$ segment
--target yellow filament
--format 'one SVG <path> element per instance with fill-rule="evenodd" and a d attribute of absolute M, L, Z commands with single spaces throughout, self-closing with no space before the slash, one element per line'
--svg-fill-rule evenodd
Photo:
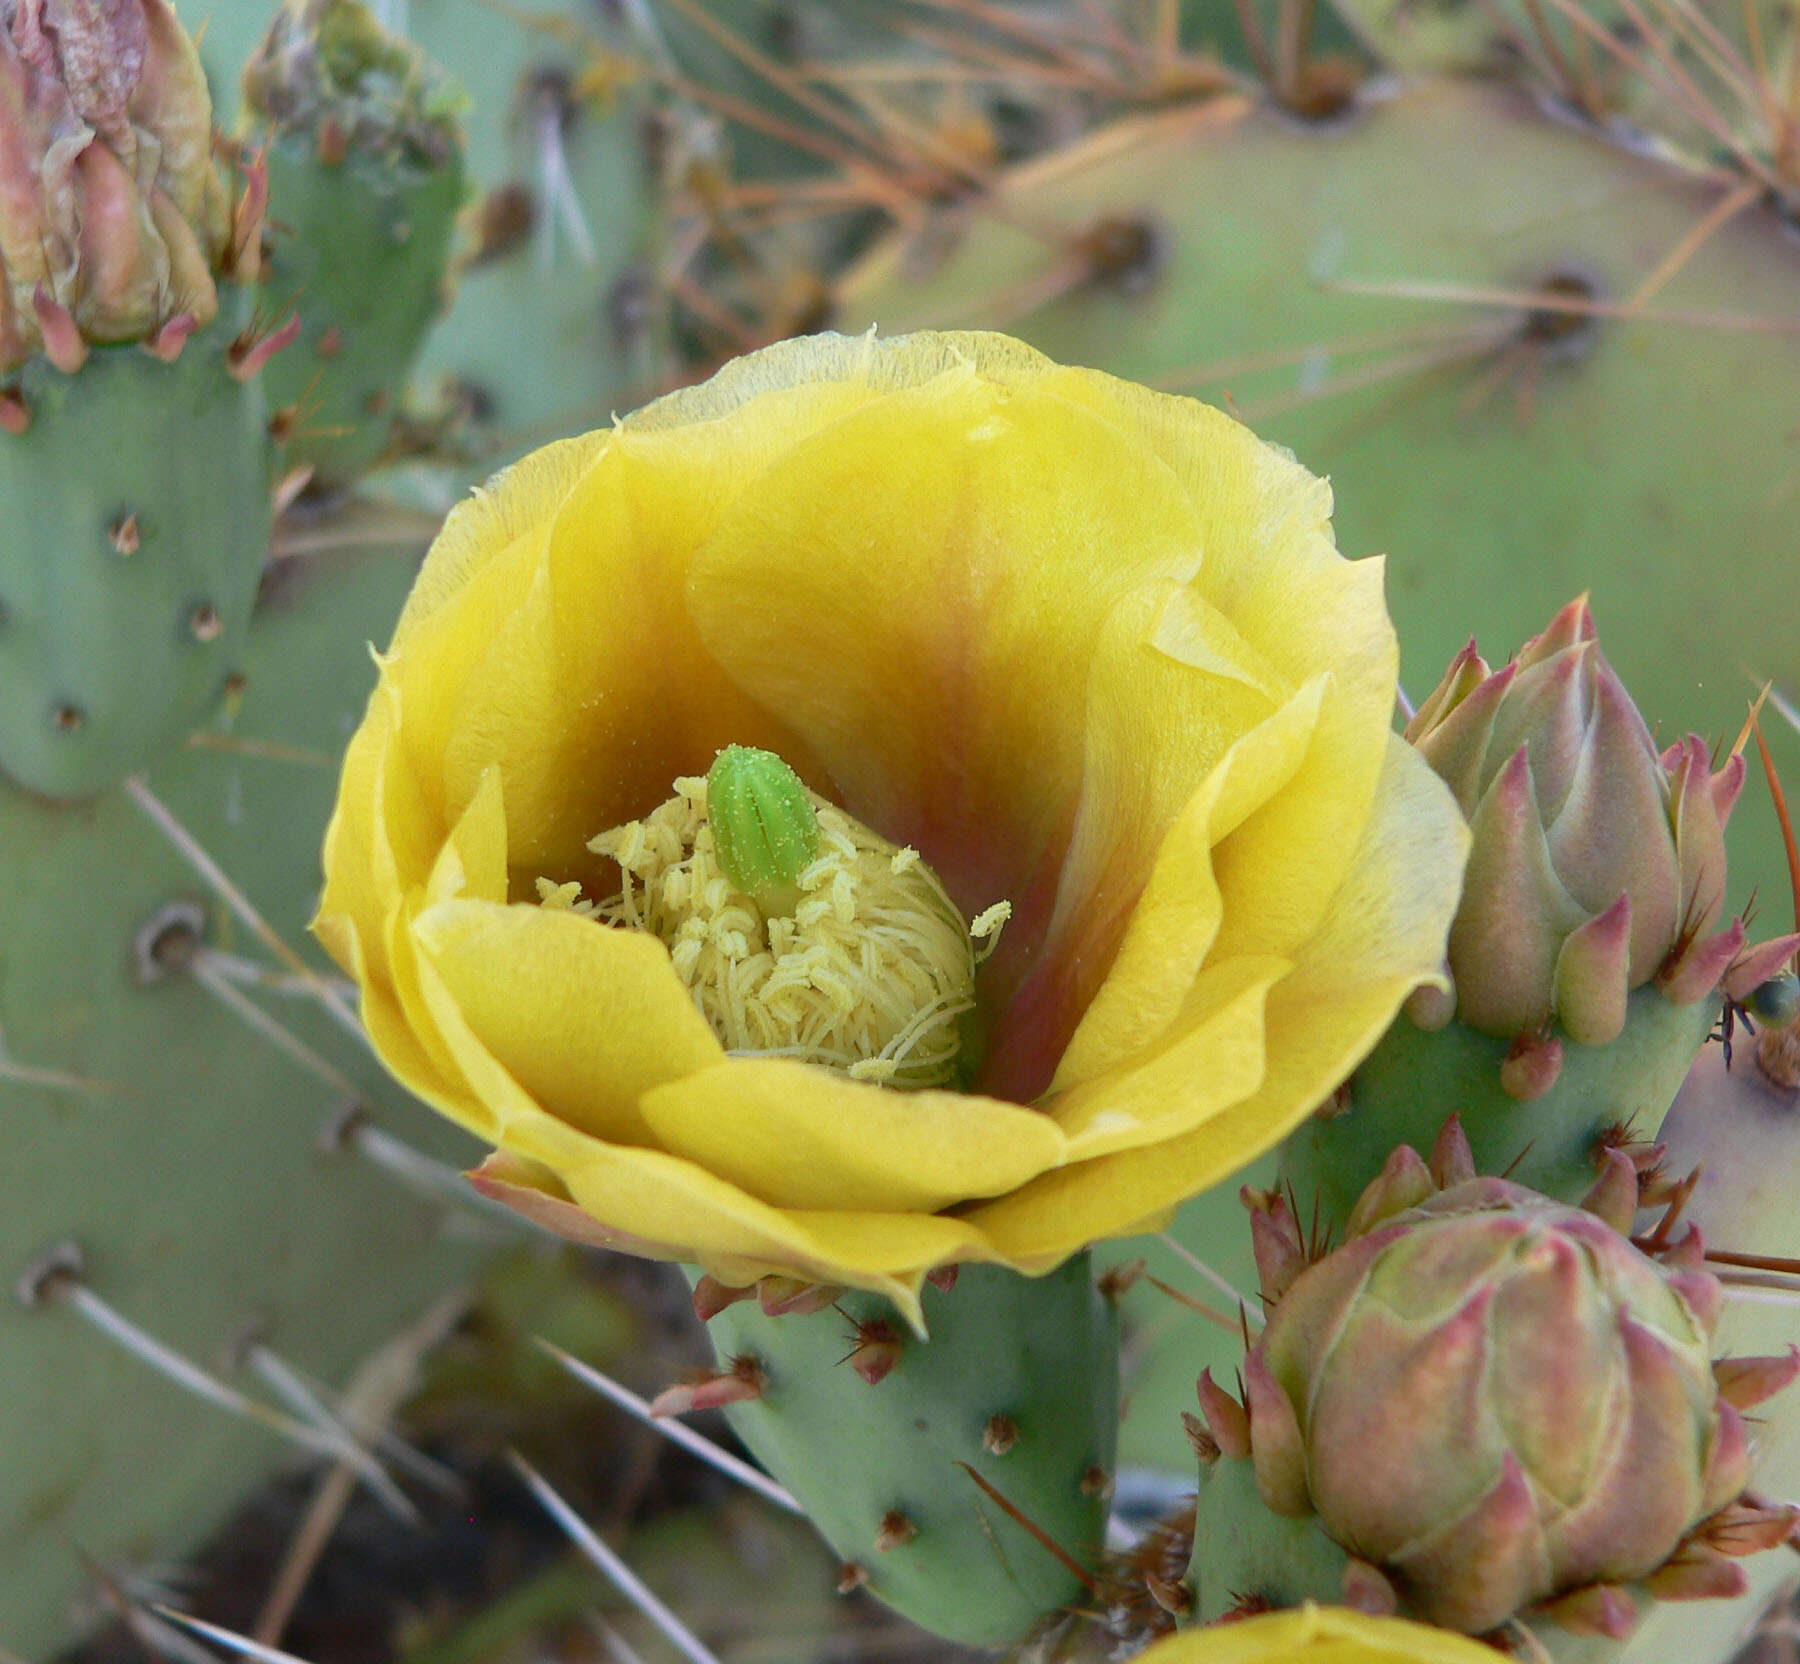
<path fill-rule="evenodd" d="M 674 797 L 645 817 L 596 836 L 588 848 L 619 863 L 621 892 L 596 903 L 581 898 L 579 885 L 537 881 L 542 904 L 585 912 L 611 925 L 648 931 L 668 945 L 673 966 L 727 1051 L 742 1055 L 789 1057 L 844 1072 L 853 1078 L 907 1089 L 949 1084 L 955 1079 L 963 1013 L 972 1010 L 975 973 L 1010 914 L 1010 903 L 996 903 L 967 925 L 936 876 L 913 849 L 895 847 L 822 799 L 812 797 L 821 825 L 818 855 L 798 876 L 799 901 L 791 915 L 766 913 L 731 884 L 718 867 L 706 814 L 706 778 L 676 779 Z"/>

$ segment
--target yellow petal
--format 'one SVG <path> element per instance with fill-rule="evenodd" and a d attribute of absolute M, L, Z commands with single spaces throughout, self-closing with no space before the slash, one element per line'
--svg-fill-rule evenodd
<path fill-rule="evenodd" d="M 1337 1086 L 1374 1045 L 1411 989 L 1438 974 L 1467 849 L 1467 831 L 1446 787 L 1399 737 L 1391 734 L 1371 816 L 1352 847 L 1350 868 L 1317 933 L 1303 947 L 1292 972 L 1270 990 L 1265 1003 L 1266 1071 L 1259 1089 L 1185 1134 L 1153 1145 L 1067 1166 L 968 1214 L 1004 1259 L 1024 1266 L 1054 1263 L 1079 1246 L 1163 1215 L 1179 1202 L 1223 1180 L 1275 1145 Z"/>
<path fill-rule="evenodd" d="M 383 675 L 371 695 L 364 720 L 347 750 L 337 802 L 326 834 L 324 850 L 325 883 L 317 923 L 329 950 L 342 928 L 330 922 L 339 917 L 355 922 L 367 962 L 367 973 L 378 978 L 385 973 L 384 922 L 406 888 L 423 881 L 444 830 L 422 800 L 398 746 L 398 698 L 392 683 Z"/>
<path fill-rule="evenodd" d="M 507 897 L 508 833 L 502 772 L 496 767 L 487 771 L 470 796 L 467 805 L 439 851 L 428 878 L 423 899 L 428 903 L 462 897 L 503 903 Z"/>
<path fill-rule="evenodd" d="M 410 645 L 415 632 L 447 607 L 467 607 L 467 587 L 515 544 L 547 526 L 570 489 L 611 441 L 611 431 L 605 429 L 550 444 L 509 466 L 453 509 L 432 545 L 398 621 L 389 654 L 398 654 Z"/>
<path fill-rule="evenodd" d="M 516 697 L 506 685 L 492 683 L 487 662 L 496 644 L 540 582 L 549 544 L 549 522 L 529 529 L 469 574 L 458 594 L 409 626 L 382 662 L 383 680 L 391 686 L 399 713 L 396 730 L 407 767 L 422 799 L 440 825 L 452 824 L 462 811 L 487 764 L 502 761 L 489 751 L 472 757 L 462 727 L 472 714 L 478 718 L 490 701 L 513 702 Z"/>
<path fill-rule="evenodd" d="M 1155 854 L 1155 863 L 1104 981 L 1089 999 L 1083 1017 L 1058 1066 L 1054 1087 L 1063 1090 L 1098 1076 L 1150 1044 L 1180 1011 L 1190 985 L 1217 946 L 1227 907 L 1214 874 L 1215 850 L 1237 827 L 1290 782 L 1306 756 L 1326 692 L 1325 678 L 1316 677 L 1271 715 L 1239 737 L 1174 818 Z M 1247 942 L 1241 951 L 1257 953 L 1264 944 Z"/>
<path fill-rule="evenodd" d="M 1194 587 L 1234 624 L 1292 687 L 1328 666 L 1336 681 L 1328 709 L 1331 768 L 1302 770 L 1284 807 L 1269 816 L 1292 868 L 1292 881 L 1247 895 L 1247 917 L 1260 920 L 1260 899 L 1279 891 L 1280 919 L 1291 922 L 1290 942 L 1311 928 L 1346 869 L 1348 846 L 1341 829 L 1361 824 L 1381 767 L 1382 743 L 1394 706 L 1399 647 L 1383 596 L 1383 564 L 1378 558 L 1349 562 L 1337 551 L 1330 528 L 1331 488 L 1284 452 L 1262 442 L 1221 413 L 1187 400 L 1078 370 L 1061 370 L 1043 385 L 1092 406 L 1164 461 L 1187 488 L 1204 529 L 1206 553 Z M 1281 937 L 1264 937 L 1265 948 L 1287 951 Z"/>
<path fill-rule="evenodd" d="M 670 967 L 666 948 L 655 937 L 610 927 L 578 914 L 519 904 L 453 899 L 425 909 L 413 924 L 413 934 L 455 1013 L 433 1001 L 432 1010 L 464 1073 L 479 1085 L 498 1065 L 520 1096 L 507 1095 L 511 1114 L 519 1114 L 522 1099 L 600 1138 L 632 1143 L 655 1143 L 640 1108 L 640 1098 L 653 1086 L 707 1069 L 724 1058 L 723 1050 Z"/>
<path fill-rule="evenodd" d="M 918 1286 L 925 1272 L 939 1264 L 990 1258 L 980 1235 L 963 1221 L 937 1214 L 775 1209 L 692 1163 L 659 1151 L 603 1143 L 541 1115 L 509 1128 L 507 1149 L 549 1168 L 585 1212 L 612 1228 L 645 1240 L 675 1244 L 675 1257 L 697 1262 L 724 1281 L 742 1286 L 765 1274 L 780 1273 L 868 1289 L 889 1295 L 916 1324 Z"/>
<path fill-rule="evenodd" d="M 881 339 L 873 330 L 858 336 L 823 334 L 785 340 L 726 364 L 705 383 L 667 395 L 627 419 L 632 431 L 653 432 L 712 423 L 740 415 L 749 404 L 792 390 L 812 395 L 846 388 L 862 400 L 872 395 L 922 386 L 946 374 L 973 372 L 1006 387 L 1023 387 L 1059 372 L 1057 364 L 1018 339 L 994 332 L 930 331 Z M 761 401 L 757 408 L 758 425 L 765 425 L 781 407 Z"/>
<path fill-rule="evenodd" d="M 1069 1084 L 1066 1047 L 1109 973 L 1125 930 L 1145 928 L 1143 890 L 1173 821 L 1246 731 L 1259 728 L 1281 704 L 1285 689 L 1231 625 L 1187 586 L 1167 582 L 1143 586 L 1115 606 L 1101 629 L 1089 673 L 1082 785 L 1072 838 L 1063 861 L 1048 929 L 1018 987 L 1007 989 L 977 1084 L 999 1095 L 1030 1101 L 1052 1083 Z M 1219 899 L 1210 877 L 1210 842 L 1200 844 L 1192 881 L 1181 885 L 1183 952 L 1177 952 L 1167 908 L 1148 983 L 1113 1004 L 1128 1023 L 1151 1031 L 1168 1020 L 1209 947 L 1218 922 Z"/>
<path fill-rule="evenodd" d="M 1320 1608 L 1309 1605 L 1299 1610 L 1267 1614 L 1184 1632 L 1154 1644 L 1140 1655 L 1139 1664 L 1493 1664 L 1495 1650 L 1473 1638 L 1395 1617 L 1373 1617 L 1343 1608 Z"/>
<path fill-rule="evenodd" d="M 1179 1012 L 1150 1049 L 1135 1060 L 1109 1069 L 1069 1092 L 1052 1094 L 1043 1106 L 1069 1134 L 1069 1161 L 1089 1162 L 1101 1156 L 1174 1138 L 1254 1094 L 1265 1076 L 1265 1009 L 1268 993 L 1291 971 L 1291 962 L 1281 958 L 1241 956 L 1203 970 L 1196 977 Z"/>
<path fill-rule="evenodd" d="M 418 1074 L 401 1076 L 405 1085 L 446 1115 L 490 1143 L 497 1138 L 504 1119 L 503 1098 L 489 1098 L 477 1080 L 471 1081 L 443 1029 L 433 1003 L 444 1003 L 433 968 L 422 961 L 413 931 L 413 905 L 397 904 L 386 928 L 393 1000 L 407 1032 L 418 1047 L 426 1067 Z M 384 1060 L 389 1057 L 373 1024 L 370 1034 Z"/>
<path fill-rule="evenodd" d="M 784 1208 L 931 1212 L 965 1199 L 1001 1194 L 1061 1162 L 1066 1144 L 1058 1125 L 1044 1114 L 994 1099 L 940 1090 L 896 1092 L 789 1060 L 743 1058 L 661 1086 L 645 1095 L 641 1111 L 662 1147 L 698 1163 L 772 1205 Z"/>
<path fill-rule="evenodd" d="M 689 607 L 709 652 L 751 696 L 781 715 L 812 747 L 847 810 L 888 838 L 920 849 L 964 911 L 1023 895 L 1047 850 L 1059 857 L 1079 789 L 1089 660 L 1108 609 L 1142 583 L 1191 574 L 1200 554 L 1194 513 L 1166 468 L 1095 417 L 1028 387 L 1012 392 L 964 368 L 860 408 L 787 452 L 728 508 L 690 570 Z M 1014 950 L 1032 928 L 1015 913 Z"/>

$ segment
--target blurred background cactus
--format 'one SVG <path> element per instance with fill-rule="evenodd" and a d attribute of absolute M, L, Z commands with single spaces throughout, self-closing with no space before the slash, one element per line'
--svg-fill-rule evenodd
<path fill-rule="evenodd" d="M 1678 765 L 1713 779 L 1760 683 L 1776 684 L 1762 724 L 1779 772 L 1800 779 L 1800 731 L 1774 714 L 1800 693 L 1796 522 L 1800 513 L 1800 29 L 1790 0 L 1455 5 L 961 0 L 406 0 L 370 14 L 355 0 L 228 0 L 190 13 L 226 141 L 217 139 L 192 47 L 163 0 L 0 0 L 0 747 L 0 1110 L 19 1172 L 0 1233 L 14 1275 L 71 1240 L 86 1259 L 49 1265 L 40 1307 L 0 1310 L 0 1644 L 37 1658 L 107 1614 L 94 1592 L 194 1546 L 287 1447 L 151 1373 L 84 1319 L 79 1290 L 272 1404 L 241 1343 L 253 1321 L 273 1354 L 330 1383 L 517 1238 L 440 1188 L 473 1155 L 380 1082 L 303 940 L 336 754 L 365 696 L 365 641 L 385 639 L 417 553 L 459 492 L 542 440 L 596 425 L 751 345 L 827 325 L 1003 327 L 1056 356 L 1222 402 L 1335 480 L 1341 546 L 1387 556 L 1407 693 L 1422 698 L 1472 634 L 1510 650 L 1583 589 L 1658 750 L 1695 732 L 1716 752 Z M 1128 1321 L 1124 1462 L 1190 1480 L 1194 1374 L 1238 1368 L 1242 1339 L 1186 1308 L 1257 1280 L 1234 1195 L 1192 1203 L 1166 1237 L 1101 1254 Z M 1692 1205 L 1714 1243 L 1782 1256 L 1800 1067 L 1782 1059 L 1792 1017 L 1698 1062 L 1689 1093 L 1732 1100 L 1728 1136 L 1684 1103 L 1669 1121 L 1669 1172 L 1708 1163 Z M 1760 895 L 1767 936 L 1790 882 L 1776 811 L 1755 769 L 1731 813 L 1729 879 L 1701 910 L 1723 925 Z M 1740 1618 L 1658 1616 L 1637 1659 L 1724 1657 Z M 1737 1303 L 1720 1320 L 1734 1351 L 1778 1353 L 1795 1330 L 1790 1307 Z M 1582 1035 L 1563 1053 L 1564 1090 L 1598 1102 L 1618 1038 Z M 647 1295 L 634 1283 L 590 1348 L 642 1354 Z M 1668 1091 L 1713 1016 L 1711 981 L 1669 1038 Z M 1449 1034 L 1492 1074 L 1514 1038 L 1463 1014 Z M 1651 1003 L 1632 935 L 1626 1040 Z M 1791 1440 L 1770 1435 L 1772 1484 L 1800 1486 Z M 1556 926 L 1599 937 L 1607 894 Z M 1778 1580 L 1755 1561 L 1746 1618 Z M 688 1355 L 667 1339 L 648 1349 L 667 1373 Z M 1343 1213 L 1369 1171 L 1343 1176 Z"/>

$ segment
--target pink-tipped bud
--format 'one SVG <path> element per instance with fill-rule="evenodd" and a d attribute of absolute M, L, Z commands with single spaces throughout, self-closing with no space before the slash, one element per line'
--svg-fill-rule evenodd
<path fill-rule="evenodd" d="M 1740 1003 L 1750 999 L 1754 993 L 1786 970 L 1800 949 L 1800 934 L 1789 934 L 1743 948 L 1728 968 L 1722 982 L 1726 997 Z M 1782 1015 L 1764 1012 L 1758 1014 L 1765 1022 L 1774 1016 L 1775 1026 L 1783 1026 Z"/>
<path fill-rule="evenodd" d="M 1477 1171 L 1471 1146 L 1460 1117 L 1452 1114 L 1443 1122 L 1427 1163 L 1430 1173 L 1438 1189 L 1448 1189 L 1476 1179 Z"/>
<path fill-rule="evenodd" d="M 1800 1347 L 1792 1347 L 1783 1355 L 1737 1357 L 1718 1360 L 1714 1366 L 1714 1374 L 1722 1397 L 1740 1411 L 1752 1408 L 1786 1388 L 1800 1375 Z"/>
<path fill-rule="evenodd" d="M 1601 1636 L 1621 1641 L 1629 1635 L 1636 1621 L 1636 1610 L 1630 1594 L 1624 1589 L 1612 1584 L 1592 1584 L 1545 1604 L 1543 1611 L 1570 1633 Z"/>
<path fill-rule="evenodd" d="M 1583 1209 L 1599 1218 L 1620 1235 L 1630 1237 L 1640 1200 L 1638 1171 L 1630 1156 L 1622 1150 L 1608 1147 L 1601 1150 L 1599 1176 L 1580 1204 Z"/>
<path fill-rule="evenodd" d="M 1717 1287 L 1703 1272 L 1667 1269 L 1596 1213 L 1567 1206 L 1507 1181 L 1481 1177 L 1438 1192 L 1324 1256 L 1294 1279 L 1243 1362 L 1247 1415 L 1203 1376 L 1200 1396 L 1227 1457 L 1247 1426 L 1259 1497 L 1279 1515 L 1309 1516 L 1322 1534 L 1396 1585 L 1410 1614 L 1445 1628 L 1483 1635 L 1538 1607 L 1576 1631 L 1618 1636 L 1632 1628 L 1633 1608 L 1623 1592 L 1666 1568 L 1674 1585 L 1718 1580 L 1716 1544 L 1696 1560 L 1695 1539 L 1728 1518 L 1750 1548 L 1780 1536 L 1787 1525 L 1743 1493 L 1749 1463 L 1742 1419 L 1730 1395 L 1780 1385 L 1800 1364 L 1780 1358 L 1714 1374 L 1711 1344 L 1688 1299 L 1689 1278 Z M 1627 1225 L 1637 1175 L 1628 1155 L 1612 1149 L 1595 1200 L 1600 1214 Z"/>
<path fill-rule="evenodd" d="M 1734 1599 L 1744 1593 L 1748 1585 L 1746 1572 L 1727 1558 L 1696 1547 L 1662 1566 L 1646 1580 L 1646 1588 L 1657 1600 L 1682 1601 L 1708 1599 Z"/>
<path fill-rule="evenodd" d="M 1400 1146 L 1389 1155 L 1380 1174 L 1365 1188 L 1354 1205 L 1345 1226 L 1346 1239 L 1362 1236 L 1390 1217 L 1417 1205 L 1435 1192 L 1438 1187 L 1424 1160 L 1409 1146 Z"/>
<path fill-rule="evenodd" d="M 1398 1595 L 1391 1580 L 1377 1567 L 1364 1560 L 1352 1556 L 1344 1568 L 1342 1587 L 1342 1603 L 1347 1607 L 1374 1617 L 1392 1616 L 1398 1610 Z"/>
<path fill-rule="evenodd" d="M 709 1373 L 693 1380 L 674 1384 L 664 1389 L 650 1402 L 650 1413 L 657 1417 L 682 1415 L 695 1411 L 712 1410 L 760 1398 L 767 1388 L 767 1375 L 754 1357 L 744 1356 L 733 1360 L 729 1370 Z"/>
<path fill-rule="evenodd" d="M 1223 1455 L 1235 1459 L 1245 1459 L 1251 1452 L 1249 1413 L 1239 1401 L 1214 1382 L 1209 1368 L 1202 1371 L 1197 1383 L 1197 1395 L 1208 1430 Z"/>
<path fill-rule="evenodd" d="M 1675 1004 L 1691 1004 L 1708 997 L 1720 986 L 1731 966 L 1743 950 L 1746 934 L 1742 919 L 1735 919 L 1730 926 L 1712 936 L 1690 942 L 1676 951 L 1658 972 L 1655 983 L 1665 997 Z"/>
<path fill-rule="evenodd" d="M 770 1275 L 759 1280 L 755 1292 L 763 1313 L 770 1317 L 807 1315 L 822 1310 L 834 1303 L 841 1291 L 835 1287 L 797 1278 Z"/>
<path fill-rule="evenodd" d="M 1460 1019 L 1495 1037 L 1558 1026 L 1569 1039 L 1594 1046 L 1614 1040 L 1624 1024 L 1627 997 L 1714 928 L 1725 894 L 1723 827 L 1743 781 L 1741 756 L 1712 773 L 1704 744 L 1691 736 L 1663 753 L 1600 649 L 1585 597 L 1571 603 L 1500 672 L 1479 676 L 1472 647 L 1461 653 L 1405 733 L 1455 793 L 1472 828 L 1473 840 L 1462 902 L 1450 936 L 1450 967 Z M 1528 1094 L 1543 1088 L 1542 1078 L 1515 1067 L 1509 1077 Z M 1687 994 L 1690 979 L 1668 982 L 1664 990 Z"/>
<path fill-rule="evenodd" d="M 900 1361 L 904 1345 L 900 1331 L 895 1325 L 883 1319 L 871 1319 L 858 1324 L 852 1334 L 853 1346 L 840 1362 L 847 1363 L 867 1383 L 874 1385 L 885 1379 Z"/>
<path fill-rule="evenodd" d="M 694 1287 L 692 1295 L 693 1307 L 697 1321 L 705 1323 L 733 1305 L 755 1297 L 755 1287 L 729 1285 L 708 1274 L 700 1277 Z"/>
<path fill-rule="evenodd" d="M 294 313 L 279 327 L 263 336 L 241 336 L 232 342 L 226 354 L 228 372 L 238 381 L 251 381 L 270 358 L 290 345 L 299 335 L 301 323 L 298 313 Z"/>
<path fill-rule="evenodd" d="M 1253 1253 L 1259 1274 L 1259 1290 L 1266 1302 L 1272 1303 L 1278 1300 L 1292 1281 L 1307 1265 L 1308 1257 L 1299 1227 L 1284 1195 L 1278 1192 L 1258 1192 L 1245 1187 L 1240 1190 L 1240 1199 L 1250 1212 Z"/>
<path fill-rule="evenodd" d="M 1560 1075 L 1563 1063 L 1563 1049 L 1560 1039 L 1529 1032 L 1517 1037 L 1500 1067 L 1499 1079 L 1502 1090 L 1518 1102 L 1531 1102 L 1543 1096 L 1553 1088 Z"/>
<path fill-rule="evenodd" d="M 21 4 L 0 8 L 0 97 L 5 103 L 0 169 L 0 373 L 41 352 L 64 373 L 77 373 L 92 345 L 158 341 L 171 321 L 186 316 L 203 326 L 218 310 L 215 278 L 222 273 L 230 225 L 225 187 L 212 158 L 211 104 L 198 54 L 166 0 L 94 0 L 87 4 Z"/>
<path fill-rule="evenodd" d="M 1792 1504 L 1772 1504 L 1746 1496 L 1721 1509 L 1704 1523 L 1697 1535 L 1697 1540 L 1714 1553 L 1731 1558 L 1740 1558 L 1780 1547 L 1793 1541 L 1800 1508 Z"/>

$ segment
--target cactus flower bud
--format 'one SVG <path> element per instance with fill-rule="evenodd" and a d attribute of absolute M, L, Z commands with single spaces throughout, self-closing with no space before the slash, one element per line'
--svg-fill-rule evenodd
<path fill-rule="evenodd" d="M 1294 1277 L 1245 1362 L 1250 1457 L 1261 1502 L 1277 1515 L 1315 1520 L 1367 1582 L 1385 1578 L 1404 1613 L 1468 1634 L 1486 1634 L 1526 1607 L 1548 1608 L 1565 1626 L 1621 1635 L 1635 1619 L 1627 1584 L 1673 1595 L 1692 1592 L 1682 1566 L 1706 1561 L 1712 1581 L 1741 1581 L 1722 1558 L 1723 1527 L 1746 1482 L 1750 1462 L 1740 1410 L 1782 1388 L 1800 1371 L 1799 1356 L 1714 1363 L 1710 1341 L 1719 1285 L 1699 1264 L 1698 1241 L 1660 1264 L 1606 1222 L 1620 1212 L 1613 1175 L 1604 1175 L 1585 1208 L 1570 1207 L 1500 1178 L 1464 1179 L 1396 1212 L 1382 1203 L 1398 1172 L 1430 1178 L 1410 1150 L 1371 1189 L 1346 1242 Z"/>
<path fill-rule="evenodd" d="M 167 326 L 179 323 L 178 337 L 210 321 L 219 308 L 214 279 L 239 258 L 254 259 L 254 244 L 239 250 L 226 188 L 212 160 L 212 111 L 198 54 L 166 0 L 0 0 L 0 371 L 14 369 L 40 350 L 65 371 L 78 367 L 89 344 L 155 340 Z"/>
<path fill-rule="evenodd" d="M 1569 604 L 1512 662 L 1493 672 L 1469 644 L 1404 731 L 1453 791 L 1475 834 L 1463 900 L 1450 936 L 1449 961 L 1460 1019 L 1489 1035 L 1510 1036 L 1543 1028 L 1554 1019 L 1575 1042 L 1601 1045 L 1616 1038 L 1625 1024 L 1627 992 L 1655 979 L 1672 998 L 1698 998 L 1712 988 L 1712 950 L 1733 956 L 1712 932 L 1724 906 L 1724 827 L 1745 772 L 1738 756 L 1713 773 L 1704 742 L 1692 735 L 1660 755 L 1643 719 L 1602 653 L 1585 596 Z"/>

